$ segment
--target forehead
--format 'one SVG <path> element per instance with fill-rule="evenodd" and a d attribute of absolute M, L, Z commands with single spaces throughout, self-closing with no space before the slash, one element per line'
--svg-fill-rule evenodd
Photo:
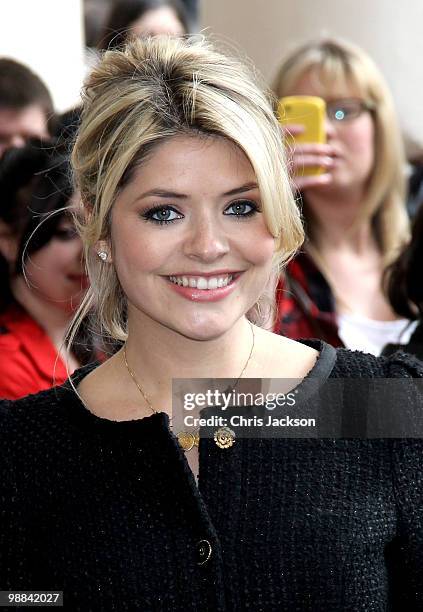
<path fill-rule="evenodd" d="M 324 69 L 320 67 L 313 67 L 306 70 L 294 83 L 292 95 L 314 95 L 328 99 L 359 97 L 357 98 L 365 97 L 364 87 L 351 75 L 346 74 L 345 70 L 340 66 L 336 68 L 334 67 Z"/>
<path fill-rule="evenodd" d="M 255 173 L 249 160 L 242 150 L 235 144 L 224 137 L 214 136 L 175 136 L 154 149 L 135 171 L 128 185 L 135 184 L 151 187 L 157 185 L 165 187 L 172 185 L 176 188 L 186 191 L 197 191 L 203 189 L 224 192 L 228 184 L 238 183 L 241 179 L 246 182 L 255 180 Z"/>

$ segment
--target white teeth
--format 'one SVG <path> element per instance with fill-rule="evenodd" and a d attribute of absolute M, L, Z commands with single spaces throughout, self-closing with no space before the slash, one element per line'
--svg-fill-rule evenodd
<path fill-rule="evenodd" d="M 170 276 L 169 278 L 171 282 L 180 286 L 188 287 L 192 288 L 196 288 L 200 290 L 210 290 L 224 287 L 228 285 L 232 280 L 232 275 L 225 275 L 223 276 L 205 278 L 207 277 L 194 277 L 180 276 L 182 277 Z"/>
<path fill-rule="evenodd" d="M 208 283 L 206 278 L 202 277 L 200 277 L 197 281 L 197 289 L 201 289 L 203 290 L 208 289 Z"/>

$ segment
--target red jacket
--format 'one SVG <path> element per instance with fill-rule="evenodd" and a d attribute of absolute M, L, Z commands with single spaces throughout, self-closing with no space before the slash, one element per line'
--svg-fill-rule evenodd
<path fill-rule="evenodd" d="M 0 315 L 0 398 L 16 399 L 54 386 L 63 384 L 68 376 L 65 365 L 47 334 L 21 307 L 13 305 Z"/>

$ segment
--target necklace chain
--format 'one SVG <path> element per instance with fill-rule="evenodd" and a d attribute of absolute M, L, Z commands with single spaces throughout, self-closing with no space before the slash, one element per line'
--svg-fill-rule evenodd
<path fill-rule="evenodd" d="M 124 361 L 126 368 L 132 379 L 139 391 L 152 413 L 157 414 L 158 412 L 153 406 L 148 396 L 144 390 L 142 386 L 137 379 L 133 371 L 128 364 L 126 348 L 126 342 L 123 348 L 123 353 Z M 248 320 L 252 335 L 252 343 L 249 355 L 240 374 L 237 379 L 235 384 L 232 388 L 232 391 L 236 389 L 239 382 L 244 373 L 247 368 L 254 350 L 255 342 L 255 336 L 254 329 L 252 323 Z"/>
<path fill-rule="evenodd" d="M 148 406 L 151 410 L 153 413 L 157 413 L 157 411 L 152 405 L 147 395 L 140 384 L 137 380 L 134 373 L 130 367 L 127 360 L 126 344 L 125 342 L 123 349 L 124 362 L 128 372 Z"/>
<path fill-rule="evenodd" d="M 252 336 L 252 342 L 250 352 L 248 357 L 241 372 L 236 381 L 234 387 L 233 385 L 232 390 L 234 390 L 237 388 L 238 384 L 246 369 L 247 368 L 254 350 L 255 344 L 255 336 L 254 329 L 252 323 L 248 320 L 249 323 Z"/>

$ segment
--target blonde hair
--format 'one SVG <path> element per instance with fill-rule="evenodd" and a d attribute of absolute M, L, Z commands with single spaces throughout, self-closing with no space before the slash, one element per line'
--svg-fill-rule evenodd
<path fill-rule="evenodd" d="M 368 55 L 361 49 L 349 43 L 334 39 L 324 39 L 311 42 L 297 49 L 288 56 L 281 66 L 275 79 L 273 88 L 278 98 L 295 94 L 295 85 L 304 74 L 311 73 L 317 88 L 321 90 L 320 95 L 327 95 L 343 97 L 354 94 L 371 104 L 375 131 L 375 161 L 368 185 L 367 192 L 354 227 L 367 220 L 371 220 L 375 237 L 385 261 L 390 261 L 396 254 L 400 246 L 407 240 L 409 233 L 409 225 L 405 205 L 405 191 L 406 187 L 404 146 L 391 94 L 380 71 Z M 304 215 L 307 222 L 307 211 L 305 206 Z"/>
<path fill-rule="evenodd" d="M 282 264 L 292 256 L 303 240 L 303 231 L 299 212 L 292 195 L 286 169 L 280 129 L 267 97 L 257 86 L 249 69 L 239 61 L 218 52 L 202 38 L 179 39 L 166 37 L 154 37 L 130 42 L 123 50 L 106 52 L 100 64 L 92 71 L 84 88 L 82 120 L 72 154 L 72 164 L 86 213 L 79 227 L 83 241 L 91 286 L 71 328 L 71 336 L 83 317 L 94 308 L 102 333 L 118 340 L 126 340 L 125 310 L 126 300 L 113 267 L 100 261 L 93 248 L 99 240 L 108 240 L 110 236 L 110 212 L 119 191 L 130 181 L 134 169 L 140 166 L 156 146 L 177 135 L 185 134 L 222 136 L 239 146 L 250 160 L 256 175 L 263 204 L 263 213 L 269 230 L 275 238 L 275 266 Z M 267 290 L 273 294 L 274 275 Z M 257 313 L 251 313 L 251 318 L 257 317 Z"/>

